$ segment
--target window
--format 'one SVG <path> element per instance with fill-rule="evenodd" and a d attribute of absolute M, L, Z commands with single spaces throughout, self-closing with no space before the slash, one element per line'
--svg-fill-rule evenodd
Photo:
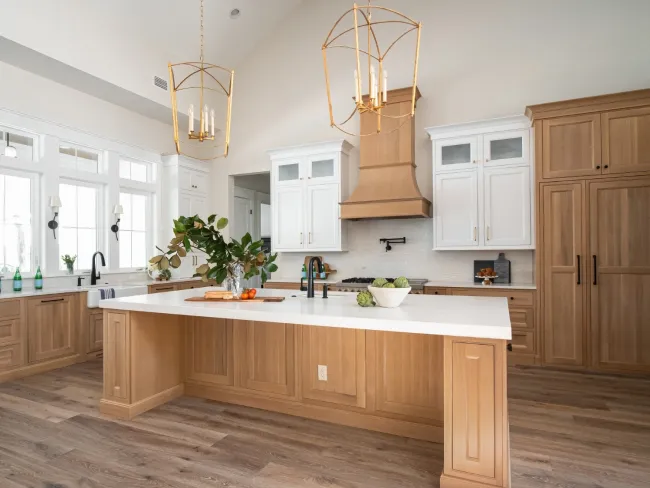
<path fill-rule="evenodd" d="M 64 143 L 59 147 L 60 164 L 62 167 L 93 173 L 98 173 L 99 171 L 100 151 Z"/>
<path fill-rule="evenodd" d="M 98 201 L 99 189 L 95 185 L 80 183 L 60 183 L 59 188 L 59 195 L 63 206 L 59 210 L 59 219 L 60 225 L 58 235 L 60 256 L 67 254 L 77 257 L 75 264 L 75 270 L 90 269 L 92 256 L 98 248 Z M 65 270 L 65 264 L 59 259 L 59 270 Z"/>
<path fill-rule="evenodd" d="M 119 178 L 126 179 L 146 183 L 148 180 L 147 174 L 150 166 L 150 163 L 127 160 L 121 159 L 119 165 Z"/>
<path fill-rule="evenodd" d="M 23 133 L 12 129 L 4 129 L 0 128 L 0 140 L 2 141 L 0 144 L 0 155 L 5 155 L 5 148 L 7 145 L 13 147 L 16 151 L 16 158 L 33 161 L 36 154 L 34 150 L 35 140 L 35 136 L 27 133 Z"/>
<path fill-rule="evenodd" d="M 0 266 L 3 272 L 14 272 L 17 267 L 24 273 L 29 273 L 33 271 L 33 213 L 35 205 L 33 198 L 36 193 L 34 186 L 36 181 L 30 177 L 20 176 L 7 172 L 0 174 L 0 244 L 2 252 Z"/>
<path fill-rule="evenodd" d="M 148 197 L 143 194 L 120 192 L 120 204 L 123 208 L 123 214 L 121 217 L 119 236 L 119 268 L 138 268 L 147 266 L 147 228 L 149 220 L 148 217 Z"/>

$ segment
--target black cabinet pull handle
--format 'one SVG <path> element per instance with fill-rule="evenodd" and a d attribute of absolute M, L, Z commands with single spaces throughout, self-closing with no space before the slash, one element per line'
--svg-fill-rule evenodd
<path fill-rule="evenodd" d="M 66 299 L 64 298 L 55 298 L 57 299 L 41 300 L 41 303 L 58 302 L 63 301 Z"/>
<path fill-rule="evenodd" d="M 581 285 L 581 259 L 580 255 L 577 255 L 577 285 Z"/>
<path fill-rule="evenodd" d="M 593 285 L 597 285 L 597 259 L 596 255 L 593 255 Z"/>
<path fill-rule="evenodd" d="M 607 169 L 608 169 L 608 165 L 604 165 L 604 168 Z"/>
<path fill-rule="evenodd" d="M 597 164 L 596 169 L 600 169 L 601 167 L 602 166 L 598 165 Z"/>
<path fill-rule="evenodd" d="M 513 351 L 513 348 L 512 343 L 508 343 L 507 346 L 507 350 L 511 352 Z"/>

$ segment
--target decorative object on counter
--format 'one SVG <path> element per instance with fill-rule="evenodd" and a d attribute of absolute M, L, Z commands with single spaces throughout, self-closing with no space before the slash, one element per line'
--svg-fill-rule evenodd
<path fill-rule="evenodd" d="M 499 253 L 497 260 L 495 260 L 493 265 L 495 272 L 498 276 L 494 281 L 494 283 L 501 284 L 507 284 L 511 283 L 511 262 L 505 258 L 505 253 Z"/>
<path fill-rule="evenodd" d="M 473 272 L 474 282 L 476 283 L 480 283 L 484 280 L 478 276 L 481 270 L 487 268 L 494 268 L 494 260 L 474 260 Z"/>
<path fill-rule="evenodd" d="M 62 204 L 60 198 L 57 196 L 51 196 L 49 200 L 49 204 L 54 214 L 52 219 L 48 223 L 48 228 L 53 231 L 54 239 L 56 239 L 56 230 L 59 224 L 57 223 L 58 211 Z"/>
<path fill-rule="evenodd" d="M 193 158 L 205 161 L 228 156 L 230 138 L 232 103 L 232 97 L 234 82 L 234 71 L 214 64 L 204 62 L 204 0 L 200 1 L 200 61 L 182 62 L 168 65 L 174 131 L 174 140 L 177 154 L 184 154 Z M 223 149 L 220 154 L 216 154 L 216 149 L 221 145 L 214 145 L 212 149 L 214 154 L 207 158 L 188 154 L 183 151 L 179 131 L 177 96 L 178 91 L 193 94 L 197 97 L 199 113 L 199 127 L 196 131 L 194 125 L 196 115 L 194 109 L 194 105 L 190 103 L 188 112 L 189 124 L 187 134 L 187 141 L 197 141 L 201 143 L 208 141 L 215 141 L 215 109 L 209 109 L 204 91 L 217 95 L 226 95 L 226 119 L 224 123 L 224 140 Z M 176 83 L 176 76 L 182 81 Z"/>
<path fill-rule="evenodd" d="M 74 264 L 76 260 L 77 256 L 71 256 L 67 254 L 61 257 L 63 262 L 65 263 L 68 274 L 73 275 L 74 273 Z"/>
<path fill-rule="evenodd" d="M 174 231 L 175 237 L 171 240 L 166 253 L 158 248 L 163 253 L 150 259 L 150 264 L 161 270 L 172 268 L 178 268 L 181 264 L 181 259 L 194 249 L 203 252 L 207 257 L 207 262 L 198 267 L 194 276 L 201 277 L 204 282 L 211 280 L 221 283 L 228 279 L 226 283 L 237 298 L 240 292 L 240 278 L 249 279 L 255 276 L 261 276 L 262 284 L 266 282 L 269 273 L 275 272 L 278 268 L 275 262 L 277 254 L 266 254 L 261 251 L 263 241 L 253 241 L 249 232 L 242 237 L 241 242 L 231 238 L 227 244 L 221 232 L 228 224 L 228 218 L 221 218 L 217 220 L 217 216 L 213 214 L 208 217 L 207 222 L 202 220 L 198 215 L 191 217 L 182 216 L 174 221 Z"/>
<path fill-rule="evenodd" d="M 113 214 L 114 214 L 116 218 L 116 222 L 112 225 L 110 229 L 115 235 L 117 241 L 119 241 L 118 233 L 119 231 L 119 223 L 121 220 L 120 216 L 124 213 L 123 208 L 123 206 L 118 204 L 114 206 L 113 210 Z"/>
<path fill-rule="evenodd" d="M 391 244 L 398 244 L 396 243 L 405 244 L 406 242 L 406 237 L 401 237 L 403 238 L 380 238 L 379 241 L 381 243 L 385 243 L 386 245 L 386 252 L 387 252 L 393 249 L 392 248 Z"/>
<path fill-rule="evenodd" d="M 482 284 L 485 286 L 489 286 L 492 285 L 494 279 L 498 277 L 493 268 L 490 267 L 486 268 L 482 268 L 475 277 L 483 280 Z"/>
<path fill-rule="evenodd" d="M 410 293 L 411 289 L 410 287 L 404 288 L 398 288 L 392 283 L 386 283 L 381 287 L 368 286 L 368 290 L 372 295 L 378 306 L 385 308 L 395 308 L 400 306 L 406 296 Z"/>
<path fill-rule="evenodd" d="M 373 296 L 369 291 L 362 291 L 357 294 L 357 302 L 359 306 L 364 307 L 369 307 L 376 306 Z"/>
<path fill-rule="evenodd" d="M 37 290 L 42 290 L 43 288 L 43 279 L 41 271 L 40 266 L 37 266 L 37 269 L 34 278 L 34 288 Z"/>
<path fill-rule="evenodd" d="M 306 263 L 305 265 L 304 263 L 302 267 L 301 278 L 306 279 L 307 277 Z"/>
<path fill-rule="evenodd" d="M 356 4 L 339 18 L 330 31 L 322 47 L 330 120 L 330 125 L 349 135 L 368 136 L 382 132 L 382 120 L 384 116 L 393 119 L 405 119 L 399 122 L 390 124 L 393 128 L 385 132 L 387 133 L 397 130 L 414 117 L 420 43 L 421 24 L 392 9 L 371 5 L 369 0 L 367 6 L 360 6 Z M 388 75 L 384 68 L 385 58 L 394 46 L 412 31 L 415 36 L 412 99 L 410 112 L 400 116 L 382 115 L 382 109 L 388 104 Z M 335 121 L 329 74 L 327 50 L 339 48 L 352 49 L 356 55 L 354 67 L 354 98 L 355 106 L 350 115 L 341 124 Z M 351 120 L 357 112 L 361 114 L 369 112 L 376 114 L 377 121 L 376 130 L 366 134 L 353 134 L 342 127 Z M 376 40 L 375 26 L 388 23 L 406 29 L 402 34 L 396 33 L 396 37 L 383 52 Z M 343 24 L 338 31 L 337 29 L 346 17 L 354 23 L 353 28 Z M 362 67 L 367 68 L 367 73 L 362 73 Z M 377 14 L 378 19 L 373 19 L 373 13 Z M 362 96 L 367 87 L 368 95 Z M 363 80 L 366 76 L 366 87 Z M 346 37 L 347 33 L 353 33 Z"/>
<path fill-rule="evenodd" d="M 13 290 L 14 292 L 18 292 L 22 291 L 22 276 L 21 276 L 19 268 L 16 268 L 16 270 L 13 279 Z"/>
<path fill-rule="evenodd" d="M 169 281 L 172 276 L 171 270 L 167 269 L 158 269 L 150 263 L 147 268 L 147 272 L 150 278 L 156 281 L 160 282 Z"/>
<path fill-rule="evenodd" d="M 345 279 L 334 284 L 332 289 L 335 291 L 344 292 L 356 292 L 364 290 L 367 290 L 368 285 L 373 283 L 377 278 L 366 278 L 355 277 Z M 428 279 L 406 279 L 409 284 L 412 293 L 417 294 L 422 294 L 424 290 L 424 284 L 428 282 Z M 378 278 L 380 280 L 384 280 L 391 283 L 395 282 L 397 278 Z"/>

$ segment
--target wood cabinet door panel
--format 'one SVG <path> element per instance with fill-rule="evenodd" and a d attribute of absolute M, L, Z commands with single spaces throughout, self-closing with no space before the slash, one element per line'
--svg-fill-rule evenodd
<path fill-rule="evenodd" d="M 428 295 L 447 295 L 449 294 L 449 290 L 447 288 L 433 287 L 425 286 L 424 289 L 424 293 Z"/>
<path fill-rule="evenodd" d="M 11 344 L 13 345 L 0 346 L 0 371 L 8 370 L 22 366 L 25 364 L 23 353 L 23 344 Z"/>
<path fill-rule="evenodd" d="M 590 254 L 592 261 L 589 270 L 589 281 L 591 289 L 591 331 L 594 365 L 605 368 L 650 372 L 650 251 L 650 176 L 638 179 L 603 182 L 593 182 L 589 184 L 590 202 Z"/>
<path fill-rule="evenodd" d="M 104 311 L 104 318 L 104 386 L 104 398 L 130 402 L 131 397 L 129 372 L 131 360 L 130 347 L 130 326 L 127 313 Z"/>
<path fill-rule="evenodd" d="M 543 285 L 542 295 L 544 342 L 544 358 L 546 363 L 573 365 L 584 365 L 584 311 L 586 295 L 585 268 L 588 265 L 584 249 L 584 239 L 583 184 L 578 183 L 543 186 L 543 249 L 542 253 Z"/>
<path fill-rule="evenodd" d="M 513 328 L 524 329 L 534 329 L 535 323 L 534 316 L 536 311 L 532 308 L 519 309 L 515 308 L 509 308 L 511 324 Z"/>
<path fill-rule="evenodd" d="M 8 344 L 19 341 L 21 339 L 20 328 L 21 323 L 20 319 L 15 319 L 11 320 L 0 320 L 0 345 Z"/>
<path fill-rule="evenodd" d="M 71 296 L 50 296 L 46 298 L 29 299 L 27 309 L 28 338 L 29 348 L 29 363 L 70 355 L 74 353 L 74 337 L 76 329 L 76 321 L 74 317 Z"/>
<path fill-rule="evenodd" d="M 364 330 L 338 328 L 302 326 L 302 369 L 301 373 L 302 381 L 302 398 L 337 404 L 353 406 L 364 408 L 366 404 L 366 377 L 365 373 L 366 355 L 366 335 Z M 327 370 L 327 380 L 319 380 L 318 370 L 319 366 L 325 366 Z"/>
<path fill-rule="evenodd" d="M 599 114 L 584 115 L 554 118 L 543 120 L 543 147 L 542 174 L 544 178 L 587 176 L 601 174 L 601 122 Z"/>
<path fill-rule="evenodd" d="M 632 109 L 607 112 L 602 114 L 603 145 L 603 174 L 612 174 L 645 171 L 650 171 L 650 107 Z"/>
<path fill-rule="evenodd" d="M 0 320 L 8 319 L 20 316 L 20 300 L 16 299 L 8 299 L 0 301 Z"/>
<path fill-rule="evenodd" d="M 100 351 L 103 347 L 103 313 L 101 310 L 100 312 L 94 313 L 89 314 L 88 328 L 89 334 L 89 352 Z"/>
<path fill-rule="evenodd" d="M 373 389 L 375 393 L 375 409 L 377 413 L 397 414 L 404 417 L 442 421 L 444 417 L 443 390 L 443 336 L 423 335 L 376 331 L 374 335 L 374 371 L 375 384 Z"/>
<path fill-rule="evenodd" d="M 158 293 L 162 293 L 170 291 L 174 291 L 178 290 L 178 285 L 166 284 L 162 284 L 164 285 L 149 285 L 149 293 L 151 294 Z"/>
<path fill-rule="evenodd" d="M 295 347 L 294 342 L 295 326 L 290 324 L 248 321 L 236 321 L 235 328 L 237 337 L 236 344 L 237 365 L 240 369 L 239 376 L 239 384 L 242 388 L 286 396 L 293 396 L 295 391 Z"/>
<path fill-rule="evenodd" d="M 187 330 L 187 355 L 186 374 L 189 379 L 210 383 L 233 386 L 234 382 L 234 370 L 233 355 L 234 351 L 233 340 L 233 325 L 231 320 L 193 317 L 188 319 Z"/>

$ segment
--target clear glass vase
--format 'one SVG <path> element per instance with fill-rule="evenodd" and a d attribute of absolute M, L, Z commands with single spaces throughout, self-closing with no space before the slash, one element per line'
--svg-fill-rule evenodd
<path fill-rule="evenodd" d="M 241 279 L 243 275 L 243 265 L 239 263 L 236 263 L 229 266 L 228 271 L 228 276 L 225 281 L 226 289 L 232 292 L 235 298 L 239 298 L 242 292 L 241 285 Z"/>
<path fill-rule="evenodd" d="M 70 275 L 74 275 L 74 264 L 72 263 L 66 263 L 66 265 L 67 273 Z"/>

